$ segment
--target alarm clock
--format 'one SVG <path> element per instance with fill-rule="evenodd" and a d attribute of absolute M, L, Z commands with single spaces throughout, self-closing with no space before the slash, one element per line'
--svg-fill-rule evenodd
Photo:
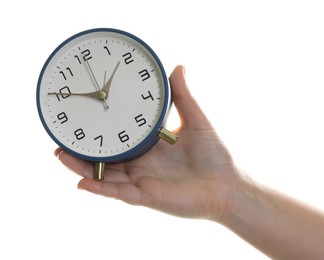
<path fill-rule="evenodd" d="M 153 50 L 142 40 L 134 35 L 122 30 L 109 28 L 97 28 L 78 33 L 72 36 L 59 45 L 52 53 L 46 61 L 42 69 L 38 80 L 36 93 L 37 107 L 40 119 L 49 136 L 61 147 L 78 158 L 94 162 L 94 180 L 103 180 L 105 163 L 119 163 L 134 159 L 148 151 L 161 138 L 172 144 L 177 141 L 177 136 L 163 127 L 172 101 L 170 88 L 163 65 Z"/>

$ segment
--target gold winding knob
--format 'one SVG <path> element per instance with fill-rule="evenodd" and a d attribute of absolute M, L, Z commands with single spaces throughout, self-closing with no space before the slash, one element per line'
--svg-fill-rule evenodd
<path fill-rule="evenodd" d="M 105 176 L 105 163 L 103 162 L 96 162 L 94 166 L 93 177 L 93 179 L 99 181 L 103 181 Z"/>
<path fill-rule="evenodd" d="M 170 131 L 169 131 L 166 129 L 162 127 L 159 132 L 158 135 L 161 138 L 169 143 L 173 145 L 174 144 L 177 142 L 178 136 L 174 134 Z"/>

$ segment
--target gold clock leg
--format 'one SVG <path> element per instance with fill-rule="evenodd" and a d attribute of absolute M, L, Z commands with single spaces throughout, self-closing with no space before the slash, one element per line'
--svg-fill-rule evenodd
<path fill-rule="evenodd" d="M 94 166 L 93 179 L 99 181 L 103 181 L 105 176 L 105 163 L 103 162 L 96 162 Z"/>
<path fill-rule="evenodd" d="M 161 138 L 169 143 L 173 145 L 174 144 L 177 142 L 178 136 L 169 131 L 162 127 L 159 132 L 158 135 Z"/>

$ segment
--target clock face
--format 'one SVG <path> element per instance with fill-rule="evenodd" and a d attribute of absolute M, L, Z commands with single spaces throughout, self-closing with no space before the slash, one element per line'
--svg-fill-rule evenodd
<path fill-rule="evenodd" d="M 158 58 L 149 46 L 135 36 L 125 32 L 113 29 L 94 29 L 77 34 L 64 42 L 52 53 L 45 64 L 40 75 L 37 88 L 37 104 L 40 117 L 43 124 L 48 133 L 57 144 L 80 158 L 94 161 L 117 162 L 128 160 L 138 156 L 150 148 L 158 139 L 157 135 L 166 115 L 170 102 L 170 91 L 164 70 Z"/>

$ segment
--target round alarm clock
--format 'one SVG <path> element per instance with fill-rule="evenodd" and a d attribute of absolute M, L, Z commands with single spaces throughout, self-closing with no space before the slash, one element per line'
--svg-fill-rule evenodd
<path fill-rule="evenodd" d="M 171 92 L 163 66 L 155 52 L 143 41 L 130 33 L 120 30 L 108 28 L 99 28 L 81 32 L 67 39 L 56 48 L 44 64 L 39 77 L 37 87 L 37 108 L 42 123 L 48 134 L 59 146 L 77 157 L 94 162 L 94 179 L 103 181 L 105 163 L 117 163 L 126 161 L 136 158 L 149 150 L 161 138 L 172 144 L 176 142 L 177 136 L 163 127 L 171 102 Z"/>

